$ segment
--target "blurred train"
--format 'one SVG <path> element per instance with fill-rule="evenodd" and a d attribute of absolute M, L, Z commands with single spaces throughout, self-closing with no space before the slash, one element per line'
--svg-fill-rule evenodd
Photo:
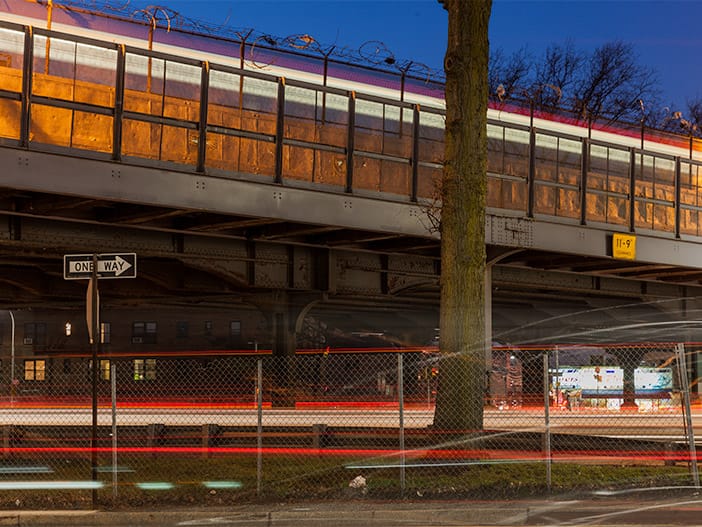
<path fill-rule="evenodd" d="M 114 72 L 114 53 L 105 53 L 87 41 L 81 46 L 60 35 L 65 34 L 106 43 L 108 49 L 117 49 L 113 43 L 128 45 L 132 60 L 127 69 L 134 75 L 151 76 L 164 82 L 191 84 L 192 89 L 200 85 L 200 72 L 189 67 L 201 61 L 249 72 L 254 76 L 261 73 L 389 99 L 436 109 L 444 109 L 443 84 L 423 76 L 413 76 L 399 70 L 394 73 L 334 60 L 312 52 L 310 37 L 302 38 L 299 45 L 283 51 L 264 39 L 248 42 L 194 33 L 171 27 L 153 29 L 152 24 L 54 3 L 50 16 L 45 3 L 20 0 L 6 0 L 0 20 L 40 28 L 50 26 L 56 35 L 49 39 L 42 35 L 36 35 L 33 53 L 36 68 L 44 73 L 61 74 L 62 64 L 73 73 L 79 70 L 85 78 L 103 84 L 111 83 Z M 496 123 L 501 122 L 517 126 L 506 130 L 488 127 L 488 136 L 518 144 L 528 144 L 530 138 L 518 127 L 534 125 L 541 131 L 594 140 L 627 147 L 643 147 L 639 127 L 589 122 L 569 116 L 534 111 L 518 101 L 491 100 L 487 118 Z M 648 131 L 645 149 L 664 154 L 700 158 L 699 146 L 691 147 L 690 137 Z M 22 40 L 7 30 L 0 29 L 0 51 L 8 67 L 20 67 Z M 402 110 L 393 115 L 382 116 L 388 121 L 402 120 Z M 42 71 L 43 64 L 49 65 L 49 58 L 51 62 L 50 71 Z M 426 124 L 444 127 L 442 122 L 431 123 L 429 119 Z M 333 97 L 324 103 L 334 106 Z M 216 87 L 217 79 L 213 77 L 209 81 Z M 185 63 L 180 67 L 176 66 L 179 58 Z M 165 63 L 170 64 L 171 70 L 166 72 Z M 541 148 L 549 149 L 549 144 L 541 144 Z M 86 73 L 92 67 L 94 74 Z"/>

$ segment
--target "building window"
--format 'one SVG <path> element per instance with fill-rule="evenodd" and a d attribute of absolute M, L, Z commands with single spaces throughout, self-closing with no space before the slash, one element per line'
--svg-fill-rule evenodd
<path fill-rule="evenodd" d="M 176 336 L 179 338 L 184 338 L 188 336 L 188 322 L 184 321 L 178 321 L 176 324 Z"/>
<path fill-rule="evenodd" d="M 27 345 L 42 346 L 46 345 L 46 323 L 24 323 L 24 336 L 23 343 Z"/>
<path fill-rule="evenodd" d="M 240 337 L 241 335 L 241 321 L 236 320 L 238 321 L 230 321 L 230 336 L 233 337 Z"/>
<path fill-rule="evenodd" d="M 102 322 L 100 325 L 101 343 L 106 344 L 110 344 L 111 334 L 111 322 Z"/>
<path fill-rule="evenodd" d="M 110 380 L 110 375 L 111 367 L 110 360 L 99 360 L 99 376 L 101 380 Z"/>
<path fill-rule="evenodd" d="M 132 339 L 132 343 L 144 343 L 155 344 L 157 335 L 157 322 L 133 322 Z"/>
<path fill-rule="evenodd" d="M 206 336 L 212 336 L 212 329 L 213 331 L 212 321 L 205 321 L 204 326 L 204 332 Z"/>
<path fill-rule="evenodd" d="M 24 380 L 31 381 L 45 381 L 45 360 L 24 360 Z"/>
<path fill-rule="evenodd" d="M 135 381 L 152 380 L 156 380 L 156 359 L 134 359 L 134 373 L 133 377 Z"/>

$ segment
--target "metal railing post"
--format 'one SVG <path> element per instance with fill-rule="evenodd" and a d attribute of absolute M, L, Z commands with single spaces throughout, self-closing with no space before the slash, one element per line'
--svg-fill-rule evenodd
<path fill-rule="evenodd" d="M 583 138 L 582 142 L 581 161 L 580 201 L 580 225 L 587 225 L 587 190 L 588 188 L 587 184 L 590 161 L 590 146 L 589 139 Z"/>
<path fill-rule="evenodd" d="M 533 108 L 532 110 L 532 118 L 529 133 L 529 149 L 527 183 L 527 208 L 526 212 L 528 218 L 534 218 L 535 198 L 536 166 L 536 132 L 533 123 Z"/>
<path fill-rule="evenodd" d="M 283 145 L 285 133 L 284 127 L 285 125 L 285 78 L 282 77 L 278 79 L 277 94 L 276 136 L 275 141 L 275 183 L 280 184 L 283 180 Z"/>
<path fill-rule="evenodd" d="M 207 125 L 209 105 L 209 79 L 210 69 L 209 62 L 203 61 L 201 69 L 200 113 L 199 116 L 198 139 L 197 172 L 205 172 L 207 151 Z"/>
<path fill-rule="evenodd" d="M 125 88 L 126 54 L 126 48 L 123 44 L 118 46 L 117 51 L 115 90 L 115 105 L 114 110 L 113 133 L 112 158 L 115 161 L 121 161 L 122 157 L 123 116 L 124 112 Z"/>
<path fill-rule="evenodd" d="M 681 230 L 681 160 L 679 156 L 675 156 L 674 191 L 674 230 L 675 238 L 680 238 Z"/>
<path fill-rule="evenodd" d="M 346 170 L 345 193 L 353 193 L 354 161 L 355 139 L 355 123 L 356 101 L 356 96 L 355 92 L 349 92 L 348 99 L 348 106 L 347 110 L 348 114 L 346 150 Z"/>
<path fill-rule="evenodd" d="M 29 146 L 30 125 L 31 100 L 33 73 L 33 56 L 34 58 L 33 48 L 34 40 L 32 26 L 26 28 L 24 42 L 23 70 L 22 89 L 21 111 L 20 134 L 19 140 L 21 146 L 25 148 Z"/>
<path fill-rule="evenodd" d="M 420 130 L 420 106 L 416 103 L 413 108 L 412 139 L 411 177 L 411 183 L 410 200 L 417 203 L 418 195 L 419 171 L 419 160 L 420 144 L 419 140 Z M 401 107 L 401 113 L 403 110 Z"/>
<path fill-rule="evenodd" d="M 629 188 L 628 192 L 629 196 L 629 205 L 628 209 L 629 215 L 629 232 L 635 232 L 636 223 L 635 219 L 636 205 L 636 153 L 633 147 L 630 151 L 630 161 L 629 184 Z M 642 168 L 643 166 L 643 151 L 641 154 Z"/>

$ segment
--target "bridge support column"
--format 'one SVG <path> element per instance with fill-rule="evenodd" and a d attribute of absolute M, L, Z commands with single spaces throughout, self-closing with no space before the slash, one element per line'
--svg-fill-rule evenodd
<path fill-rule="evenodd" d="M 486 350 L 486 369 L 488 376 L 492 368 L 492 348 L 493 338 L 492 315 L 492 278 L 494 265 L 504 258 L 521 251 L 520 249 L 488 245 L 486 249 L 486 258 L 484 291 L 485 304 L 484 308 L 485 328 Z"/>
<path fill-rule="evenodd" d="M 305 293 L 297 294 L 280 291 L 276 291 L 268 295 L 255 297 L 252 301 L 262 312 L 267 322 L 273 357 L 272 365 L 267 366 L 268 372 L 264 371 L 264 375 L 270 376 L 272 383 L 272 405 L 276 407 L 290 407 L 295 405 L 296 397 L 295 353 L 297 346 L 297 335 L 301 328 L 303 320 L 311 308 L 322 299 L 322 295 Z"/>
<path fill-rule="evenodd" d="M 492 334 L 493 330 L 492 323 L 492 265 L 486 265 L 485 272 L 484 299 L 485 340 L 486 340 L 485 352 L 486 368 L 486 375 L 489 380 L 489 375 L 492 368 L 492 345 L 493 339 Z"/>

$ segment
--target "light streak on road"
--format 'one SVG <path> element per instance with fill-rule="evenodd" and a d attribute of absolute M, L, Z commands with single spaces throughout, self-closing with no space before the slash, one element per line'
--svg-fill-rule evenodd
<path fill-rule="evenodd" d="M 563 412 L 550 415 L 550 433 L 581 434 L 616 438 L 629 437 L 675 441 L 686 441 L 681 413 Z M 395 409 L 270 409 L 262 410 L 263 427 L 308 427 L 319 424 L 340 428 L 349 426 L 391 431 L 399 427 L 399 412 Z M 223 427 L 257 427 L 257 413 L 255 409 L 191 409 L 177 408 L 169 409 L 160 408 L 130 408 L 117 410 L 117 426 L 144 426 L 154 423 L 170 426 L 200 426 L 214 424 Z M 29 426 L 80 427 L 91 426 L 91 409 L 17 408 L 0 412 L 0 425 Z M 544 432 L 544 418 L 542 413 L 526 410 L 485 410 L 484 415 L 484 430 L 498 432 Z M 405 429 L 426 430 L 433 422 L 433 409 L 405 409 L 404 414 Z M 101 409 L 98 416 L 98 425 L 110 427 L 112 416 L 108 409 Z M 702 439 L 702 413 L 692 413 L 693 426 L 697 435 Z"/>
<path fill-rule="evenodd" d="M 102 482 L 98 481 L 44 481 L 38 480 L 36 481 L 0 481 L 0 490 L 86 490 L 99 489 L 104 486 Z"/>
<path fill-rule="evenodd" d="M 243 483 L 236 481 L 205 481 L 201 483 L 205 488 L 212 489 L 238 489 L 243 487 Z"/>
<path fill-rule="evenodd" d="M 50 467 L 46 466 L 0 466 L 0 474 L 4 475 L 9 474 L 46 474 L 54 472 Z"/>
<path fill-rule="evenodd" d="M 143 490 L 171 490 L 176 486 L 172 483 L 168 482 L 140 482 L 135 484 L 135 486 Z"/>

